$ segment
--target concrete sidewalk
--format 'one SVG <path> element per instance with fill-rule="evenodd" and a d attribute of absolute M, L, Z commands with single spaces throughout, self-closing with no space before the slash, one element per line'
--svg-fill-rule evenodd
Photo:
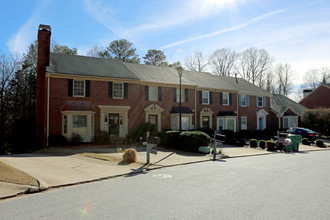
<path fill-rule="evenodd" d="M 198 154 L 157 147 L 157 155 L 151 153 L 151 164 L 146 165 L 146 156 L 145 147 L 136 147 L 137 153 L 138 163 L 126 164 L 121 162 L 123 148 L 119 148 L 106 146 L 100 146 L 96 147 L 79 147 L 53 148 L 43 149 L 31 154 L 24 154 L 1 156 L 0 161 L 1 161 L 26 173 L 37 179 L 40 183 L 38 188 L 29 186 L 0 182 L 0 198 L 7 198 L 28 192 L 32 192 L 41 191 L 46 189 L 79 184 L 111 178 L 124 175 L 130 175 L 142 172 L 149 169 L 154 169 L 164 167 L 212 160 L 213 156 L 210 154 Z M 229 157 L 236 157 L 257 155 L 270 154 L 275 153 L 260 149 L 255 149 L 248 147 L 241 147 L 225 145 L 221 149 L 223 154 Z M 106 161 L 85 156 L 83 153 L 94 153 L 112 157 L 111 161 Z M 300 151 L 322 150 L 330 148 L 319 148 L 311 146 L 306 146 L 301 144 L 299 150 Z M 217 159 L 221 159 L 218 154 Z"/>

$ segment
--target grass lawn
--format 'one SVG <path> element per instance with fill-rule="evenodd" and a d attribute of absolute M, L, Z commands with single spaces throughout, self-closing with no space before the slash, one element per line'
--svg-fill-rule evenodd
<path fill-rule="evenodd" d="M 5 182 L 18 184 L 25 185 L 38 186 L 37 180 L 31 176 L 19 170 L 0 161 L 0 181 Z"/>

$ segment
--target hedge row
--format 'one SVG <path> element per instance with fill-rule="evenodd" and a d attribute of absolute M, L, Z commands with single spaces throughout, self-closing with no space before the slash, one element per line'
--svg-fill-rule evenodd
<path fill-rule="evenodd" d="M 179 131 L 166 131 L 164 139 L 163 144 L 168 147 L 170 147 L 181 150 L 192 152 L 198 152 L 198 148 L 201 146 L 207 146 L 210 144 L 210 140 L 211 140 L 209 135 L 203 132 L 199 131 L 185 131 L 180 133 Z"/>

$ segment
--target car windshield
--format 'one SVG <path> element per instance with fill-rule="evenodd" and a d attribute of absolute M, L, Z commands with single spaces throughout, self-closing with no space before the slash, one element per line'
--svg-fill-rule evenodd
<path fill-rule="evenodd" d="M 315 132 L 309 129 L 305 128 L 306 129 L 302 129 L 309 133 L 313 133 Z"/>

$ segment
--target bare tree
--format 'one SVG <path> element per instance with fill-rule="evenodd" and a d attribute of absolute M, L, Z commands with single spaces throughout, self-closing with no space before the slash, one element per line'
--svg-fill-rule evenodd
<path fill-rule="evenodd" d="M 227 48 L 222 48 L 224 49 L 219 49 L 213 52 L 213 53 L 210 57 L 210 66 L 211 64 L 213 70 L 211 71 L 214 73 L 223 76 L 232 76 L 234 75 L 233 70 L 234 65 L 238 57 L 238 54 L 235 52 Z"/>
<path fill-rule="evenodd" d="M 265 87 L 264 85 L 265 90 L 271 93 L 275 93 L 275 89 L 276 91 L 275 86 L 276 88 L 275 83 L 274 76 L 272 72 L 270 71 L 268 72 L 267 72 L 266 76 Z"/>
<path fill-rule="evenodd" d="M 8 120 L 8 111 L 10 103 L 9 97 L 10 91 L 10 83 L 15 73 L 18 69 L 20 66 L 20 59 L 15 55 L 8 55 L 0 54 L 0 151 L 1 151 L 4 141 L 5 134 L 5 130 L 7 126 Z"/>
<path fill-rule="evenodd" d="M 203 55 L 202 51 L 196 50 L 194 53 L 194 55 L 188 56 L 186 57 L 185 61 L 185 65 L 188 70 L 199 72 L 202 72 L 206 67 L 209 63 L 207 60 L 207 58 Z"/>
<path fill-rule="evenodd" d="M 305 73 L 303 79 L 304 83 L 301 87 L 307 89 L 305 88 L 313 89 L 317 88 L 321 83 L 323 84 L 330 83 L 330 70 L 328 67 L 325 67 L 317 69 L 315 68 L 311 69 L 306 72 Z"/>
<path fill-rule="evenodd" d="M 96 45 L 94 46 L 89 50 L 88 50 L 86 54 L 88 55 L 86 56 L 95 57 L 99 57 L 99 53 L 104 50 L 100 48 L 100 47 Z"/>
<path fill-rule="evenodd" d="M 265 82 L 265 78 L 266 74 L 270 71 L 272 66 L 273 60 L 266 50 L 264 49 L 260 49 L 253 47 L 252 47 L 243 51 L 240 55 L 236 64 L 235 69 L 238 74 L 244 79 L 258 86 L 263 86 Z"/>
<path fill-rule="evenodd" d="M 286 96 L 286 97 L 292 92 L 293 88 L 293 71 L 290 64 L 286 63 L 284 64 L 278 64 L 275 69 L 275 74 L 277 83 L 277 87 L 275 91 L 277 93 Z"/>

